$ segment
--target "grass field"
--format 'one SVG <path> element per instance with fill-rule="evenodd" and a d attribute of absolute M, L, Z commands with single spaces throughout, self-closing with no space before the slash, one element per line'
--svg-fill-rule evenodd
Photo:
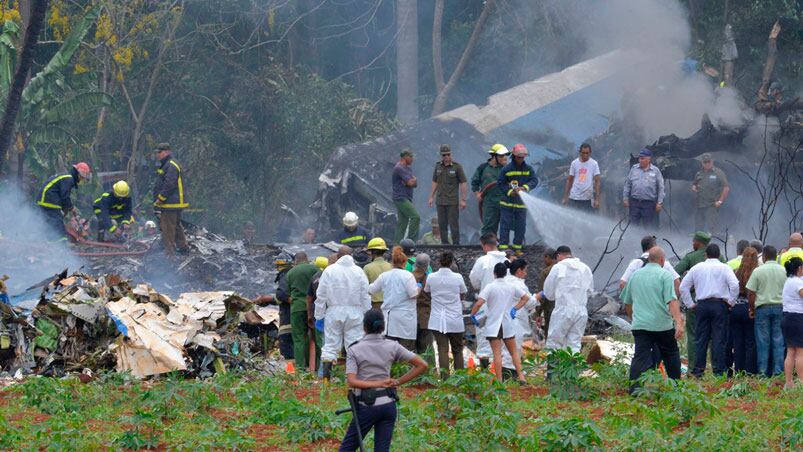
<path fill-rule="evenodd" d="M 393 450 L 565 450 L 594 448 L 620 450 L 799 450 L 803 445 L 803 389 L 782 391 L 782 380 L 749 378 L 666 381 L 656 372 L 644 375 L 641 395 L 632 398 L 626 391 L 627 368 L 622 365 L 595 365 L 596 378 L 578 377 L 583 365 L 568 354 L 557 363 L 555 381 L 551 386 L 541 377 L 533 377 L 529 386 L 491 384 L 488 372 L 461 373 L 442 383 L 428 376 L 403 389 L 393 445 Z M 342 375 L 327 386 L 302 375 L 263 376 L 244 374 L 228 374 L 202 381 L 169 374 L 158 381 L 140 382 L 121 374 L 108 373 L 86 384 L 76 379 L 33 378 L 0 390 L 0 449 L 94 450 L 101 449 L 194 449 L 329 450 L 337 448 L 351 415 L 335 415 L 335 409 L 347 407 Z"/>

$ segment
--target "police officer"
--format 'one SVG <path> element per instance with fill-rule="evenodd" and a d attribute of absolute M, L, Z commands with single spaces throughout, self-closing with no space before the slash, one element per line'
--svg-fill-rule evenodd
<path fill-rule="evenodd" d="M 95 199 L 93 207 L 98 220 L 98 241 L 109 241 L 116 237 L 120 237 L 124 231 L 129 229 L 131 224 L 135 221 L 132 212 L 132 201 L 129 195 L 130 191 L 129 185 L 124 181 L 120 180 L 114 184 L 111 191 L 103 193 L 99 198 Z"/>
<path fill-rule="evenodd" d="M 359 225 L 359 218 L 357 214 L 353 212 L 347 212 L 344 216 L 342 220 L 344 227 L 336 239 L 338 243 L 349 246 L 354 249 L 358 248 L 365 247 L 369 240 L 370 232 L 365 228 Z"/>
<path fill-rule="evenodd" d="M 353 419 L 340 446 L 340 451 L 354 451 L 360 447 L 360 438 L 374 428 L 374 451 L 389 451 L 397 414 L 396 402 L 398 398 L 395 391 L 398 386 L 412 380 L 425 372 L 429 366 L 422 358 L 406 349 L 397 342 L 381 336 L 385 328 L 383 312 L 377 309 L 370 309 L 363 318 L 364 338 L 348 347 L 347 351 L 346 370 L 347 382 L 356 397 L 356 405 L 357 419 Z M 398 379 L 394 379 L 390 377 L 391 366 L 397 362 L 407 362 L 415 366 Z"/>

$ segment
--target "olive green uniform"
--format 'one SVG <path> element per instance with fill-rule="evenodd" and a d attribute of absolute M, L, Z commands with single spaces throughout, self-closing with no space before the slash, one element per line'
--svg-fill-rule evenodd
<path fill-rule="evenodd" d="M 715 204 L 719 199 L 723 189 L 728 186 L 727 178 L 723 171 L 715 167 L 710 171 L 699 171 L 696 175 L 693 184 L 697 189 L 695 216 L 695 231 L 705 231 L 713 233 L 718 232 L 718 209 Z"/>
<path fill-rule="evenodd" d="M 290 293 L 291 309 L 291 325 L 295 360 L 297 369 L 304 369 L 308 368 L 309 360 L 309 327 L 307 321 L 307 305 L 306 298 L 313 277 L 319 270 L 318 266 L 308 263 L 303 263 L 295 266 L 287 273 L 287 282 Z M 320 345 L 316 342 L 316 356 L 320 356 Z"/>
<path fill-rule="evenodd" d="M 490 232 L 498 234 L 498 230 L 500 218 L 500 202 L 505 196 L 504 190 L 497 185 L 489 186 L 492 183 L 496 182 L 502 170 L 502 165 L 494 167 L 486 162 L 479 166 L 472 177 L 471 186 L 473 192 L 478 192 L 483 193 L 483 198 L 481 203 L 482 221 L 481 235 Z"/>

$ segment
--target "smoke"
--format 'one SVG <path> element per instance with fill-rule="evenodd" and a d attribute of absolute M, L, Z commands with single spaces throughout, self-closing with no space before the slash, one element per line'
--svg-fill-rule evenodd
<path fill-rule="evenodd" d="M 83 263 L 79 257 L 75 256 L 64 242 L 48 243 L 46 238 L 48 230 L 39 209 L 14 186 L 7 184 L 0 187 L 0 273 L 7 274 L 10 278 L 8 282 L 10 295 L 21 292 L 28 287 L 56 274 L 67 268 L 77 270 Z"/>

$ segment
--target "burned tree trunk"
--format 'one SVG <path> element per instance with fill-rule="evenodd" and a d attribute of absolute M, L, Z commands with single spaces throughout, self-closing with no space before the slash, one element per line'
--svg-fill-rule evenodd
<path fill-rule="evenodd" d="M 396 18 L 397 24 L 396 50 L 397 80 L 397 119 L 404 124 L 410 124 L 418 121 L 418 106 L 416 102 L 418 95 L 418 32 L 417 25 L 418 21 L 417 6 L 417 0 L 397 0 Z"/>

